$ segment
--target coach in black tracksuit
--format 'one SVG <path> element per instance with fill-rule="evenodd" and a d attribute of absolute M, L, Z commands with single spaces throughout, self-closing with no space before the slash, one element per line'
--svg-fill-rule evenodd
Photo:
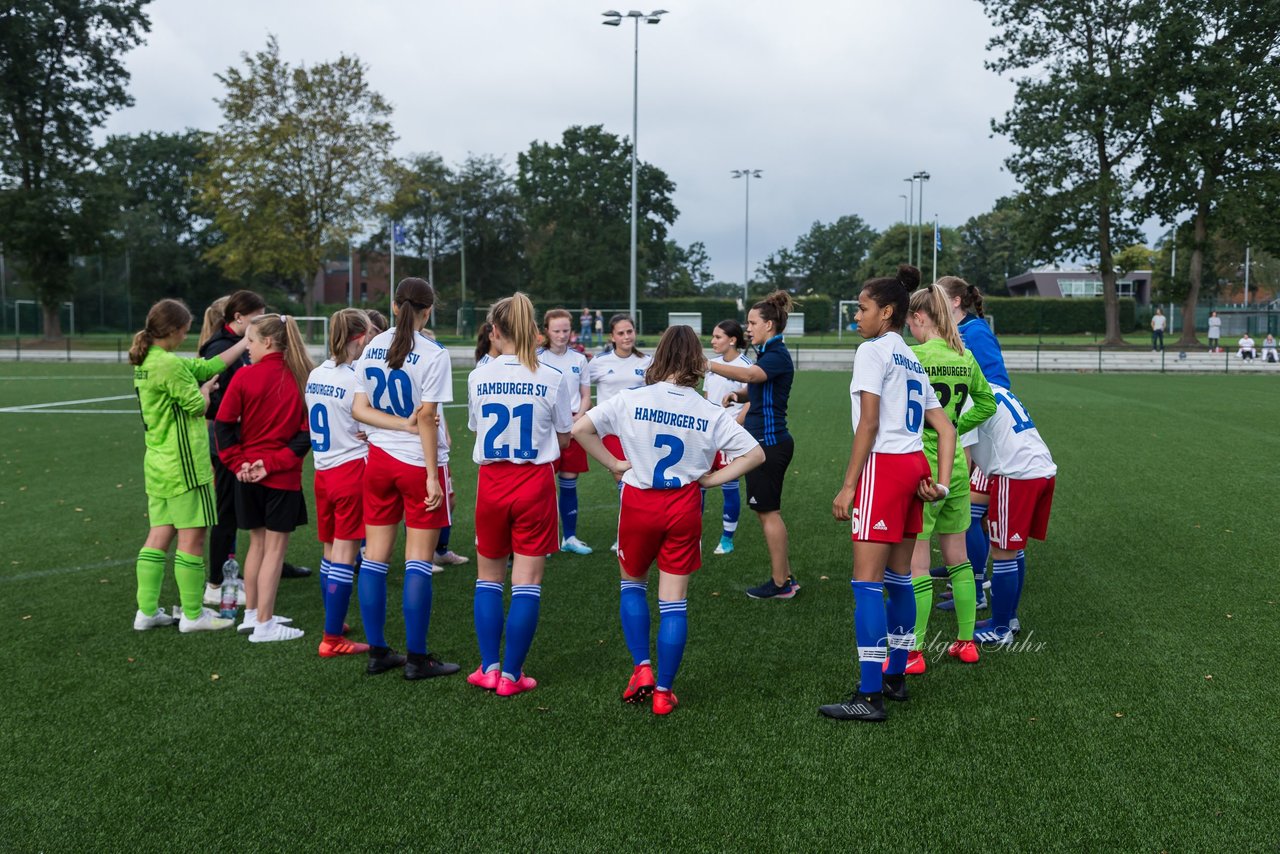
<path fill-rule="evenodd" d="M 221 586 L 223 579 L 223 566 L 229 555 L 235 552 L 237 532 L 235 505 L 235 491 L 236 477 L 213 452 L 212 461 L 215 477 L 218 523 L 212 527 L 210 534 L 209 585 Z M 241 341 L 250 322 L 265 311 L 265 301 L 253 291 L 241 290 L 228 297 L 223 320 L 223 327 L 200 348 L 199 355 L 204 358 L 214 357 L 234 346 Z M 224 394 L 238 368 L 250 364 L 247 353 L 220 375 L 218 386 L 210 395 L 206 418 L 210 434 L 210 448 L 217 448 L 213 435 L 214 423 Z M 310 575 L 310 569 L 295 566 L 285 562 L 282 577 L 305 577 Z"/>

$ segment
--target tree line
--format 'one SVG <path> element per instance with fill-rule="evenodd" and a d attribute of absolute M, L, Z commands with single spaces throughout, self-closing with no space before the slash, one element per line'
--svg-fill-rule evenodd
<path fill-rule="evenodd" d="M 346 259 L 350 248 L 384 253 L 398 222 L 398 271 L 423 275 L 430 266 L 446 300 L 458 300 L 464 254 L 468 297 L 479 304 L 519 288 L 568 305 L 624 303 L 629 261 L 630 141 L 598 126 L 570 126 L 556 141 L 534 141 L 512 162 L 478 153 L 452 165 L 431 152 L 396 158 L 392 106 L 368 84 L 367 65 L 352 55 L 304 66 L 285 62 L 275 37 L 219 74 L 221 123 L 215 129 L 116 136 L 95 147 L 92 135 L 110 113 L 132 104 L 122 57 L 148 33 L 147 0 L 87 3 L 16 0 L 0 16 L 0 243 L 10 264 L 44 307 L 46 336 L 60 334 L 59 304 L 97 291 L 102 318 L 108 280 L 143 305 L 162 296 L 183 296 L 197 305 L 241 283 L 301 301 L 327 259 Z M 1103 278 L 1108 338 L 1119 340 L 1116 275 L 1149 264 L 1162 298 L 1181 301 L 1187 313 L 1231 276 L 1232 260 L 1245 244 L 1268 270 L 1280 251 L 1280 0 L 1243 4 L 1219 0 L 979 0 L 996 28 L 988 66 L 1015 81 L 1014 103 L 993 125 L 1016 149 L 1005 163 L 1022 188 L 962 224 L 940 228 L 936 271 L 932 268 L 932 225 L 924 225 L 924 273 L 959 274 L 989 293 L 1003 293 L 1005 279 L 1040 264 L 1069 260 L 1095 265 Z M 774 250 L 753 271 L 751 288 L 850 299 L 863 279 L 891 272 L 907 255 L 911 227 L 902 222 L 879 232 L 853 213 L 814 224 L 791 245 Z M 668 236 L 678 216 L 673 182 L 658 165 L 642 162 L 637 177 L 641 296 L 739 296 L 742 282 L 715 282 L 704 243 L 679 244 Z M 1170 229 L 1153 250 L 1139 244 L 1139 224 L 1155 217 Z"/>

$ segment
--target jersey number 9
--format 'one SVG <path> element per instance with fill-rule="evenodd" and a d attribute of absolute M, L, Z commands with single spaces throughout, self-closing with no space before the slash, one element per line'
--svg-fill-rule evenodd
<path fill-rule="evenodd" d="M 331 446 L 331 434 L 327 410 L 323 404 L 318 403 L 312 406 L 309 415 L 309 424 L 311 435 L 311 445 L 313 452 L 324 452 L 329 450 Z"/>

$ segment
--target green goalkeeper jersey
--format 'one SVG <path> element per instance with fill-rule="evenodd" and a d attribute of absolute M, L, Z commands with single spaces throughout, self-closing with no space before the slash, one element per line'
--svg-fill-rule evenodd
<path fill-rule="evenodd" d="M 148 495 L 155 498 L 172 498 L 213 480 L 207 427 L 204 420 L 205 402 L 199 386 L 226 369 L 221 358 L 201 359 L 180 358 L 158 346 L 151 346 L 141 366 L 134 368 L 134 383 L 144 424 L 146 449 L 144 461 L 145 488 Z"/>
<path fill-rule="evenodd" d="M 940 337 L 912 347 L 930 379 L 930 383 L 944 412 L 956 427 L 958 436 L 970 431 L 996 412 L 996 404 L 992 391 L 972 353 L 967 349 L 963 355 L 957 353 Z M 938 437 L 936 431 L 926 426 L 922 435 L 925 453 L 936 466 L 938 450 Z M 956 450 L 957 460 L 963 458 L 961 443 L 957 440 Z M 966 401 L 972 401 L 972 406 L 965 411 Z"/>

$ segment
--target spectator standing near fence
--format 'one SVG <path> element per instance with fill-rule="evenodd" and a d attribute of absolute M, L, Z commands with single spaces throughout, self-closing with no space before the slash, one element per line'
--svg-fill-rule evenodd
<path fill-rule="evenodd" d="M 1157 307 L 1154 314 L 1151 319 L 1152 341 L 1153 351 L 1164 351 L 1163 340 L 1166 323 L 1166 319 L 1161 308 Z"/>
<path fill-rule="evenodd" d="M 1208 320 L 1208 336 L 1210 352 L 1216 352 L 1218 351 L 1221 334 L 1222 321 L 1217 312 L 1212 311 Z"/>

